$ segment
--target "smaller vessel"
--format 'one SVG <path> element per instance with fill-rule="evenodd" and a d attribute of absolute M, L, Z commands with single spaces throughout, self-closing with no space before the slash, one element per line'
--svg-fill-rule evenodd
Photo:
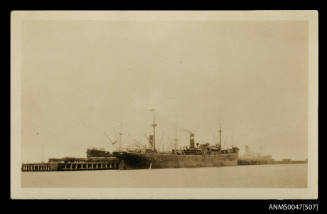
<path fill-rule="evenodd" d="M 87 158 L 100 157 L 111 157 L 113 156 L 110 152 L 106 151 L 105 150 L 100 148 L 101 149 L 97 148 L 90 148 L 92 149 L 87 149 Z"/>
<path fill-rule="evenodd" d="M 247 144 L 245 147 L 245 151 L 244 155 L 240 156 L 238 163 L 240 165 L 253 165 L 270 164 L 274 164 L 275 162 L 271 155 L 264 155 L 259 153 L 255 153 L 251 151 L 250 147 Z"/>

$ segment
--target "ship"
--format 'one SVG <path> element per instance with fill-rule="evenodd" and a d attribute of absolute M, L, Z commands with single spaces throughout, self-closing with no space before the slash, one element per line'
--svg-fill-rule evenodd
<path fill-rule="evenodd" d="M 232 148 L 226 149 L 222 149 L 221 144 L 221 135 L 222 131 L 220 127 L 219 132 L 219 138 L 220 140 L 218 144 L 212 145 L 208 143 L 201 144 L 197 143 L 195 145 L 195 135 L 193 132 L 189 133 L 189 145 L 187 148 L 179 150 L 173 149 L 169 152 L 158 152 L 155 147 L 155 129 L 157 125 L 155 121 L 155 114 L 153 114 L 153 121 L 152 125 L 153 129 L 153 134 L 148 137 L 150 146 L 151 144 L 151 149 L 132 151 L 121 151 L 113 152 L 113 156 L 117 157 L 120 160 L 119 169 L 145 169 L 168 168 L 185 168 L 208 167 L 233 166 L 238 165 L 238 158 L 239 148 L 232 146 Z"/>
<path fill-rule="evenodd" d="M 272 155 L 264 155 L 259 153 L 255 153 L 251 151 L 250 147 L 247 144 L 245 147 L 245 153 L 239 158 L 238 163 L 240 165 L 255 165 L 270 164 L 274 164 L 275 162 L 275 161 L 272 157 Z"/>

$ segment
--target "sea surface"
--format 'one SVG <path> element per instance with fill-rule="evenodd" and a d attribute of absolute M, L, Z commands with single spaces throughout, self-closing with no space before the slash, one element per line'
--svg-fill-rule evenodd
<path fill-rule="evenodd" d="M 58 188 L 62 187 L 69 188 L 95 188 L 99 187 L 106 188 L 122 187 L 131 188 L 163 188 L 176 187 L 199 188 L 217 187 L 222 188 L 303 188 L 307 187 L 307 164 L 283 164 L 279 165 L 251 165 L 220 167 L 198 168 L 151 169 L 133 170 L 112 170 L 90 171 L 47 172 L 22 172 L 22 187 L 41 188 Z"/>

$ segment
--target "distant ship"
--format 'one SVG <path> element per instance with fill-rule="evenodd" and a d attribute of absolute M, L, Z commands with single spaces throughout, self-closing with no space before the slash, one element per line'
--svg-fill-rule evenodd
<path fill-rule="evenodd" d="M 253 165 L 270 164 L 274 164 L 275 162 L 271 155 L 264 155 L 259 153 L 255 153 L 251 152 L 250 148 L 247 144 L 245 147 L 245 151 L 244 155 L 243 155 L 239 158 L 238 163 L 240 165 Z"/>
<path fill-rule="evenodd" d="M 174 149 L 170 152 L 162 153 L 164 152 L 157 152 L 155 148 L 155 129 L 157 125 L 155 122 L 155 117 L 153 117 L 153 134 L 149 138 L 149 144 L 152 145 L 152 149 L 148 149 L 144 151 L 123 151 L 113 152 L 113 155 L 120 160 L 119 169 L 131 169 L 164 168 L 178 168 L 205 167 L 228 166 L 234 166 L 238 165 L 238 156 L 239 148 L 233 147 L 230 149 L 221 149 L 221 135 L 222 129 L 219 130 L 220 136 L 220 145 L 210 145 L 209 143 L 201 144 L 197 143 L 195 146 L 194 133 L 190 133 L 190 145 L 188 148 L 181 150 L 174 150 Z"/>

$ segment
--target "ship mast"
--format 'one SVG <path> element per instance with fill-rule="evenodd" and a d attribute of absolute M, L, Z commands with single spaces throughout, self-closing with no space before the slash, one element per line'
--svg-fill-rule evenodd
<path fill-rule="evenodd" d="M 122 137 L 123 134 L 120 130 L 119 135 L 119 151 L 121 151 Z"/>
<path fill-rule="evenodd" d="M 219 141 L 220 151 L 222 149 L 221 146 L 222 146 L 221 137 L 222 131 L 221 126 L 218 131 L 219 133 Z"/>
<path fill-rule="evenodd" d="M 123 128 L 123 124 L 121 121 L 120 130 L 118 133 L 119 136 L 118 141 L 119 142 L 118 147 L 119 151 L 121 151 L 122 145 L 122 140 L 123 130 L 122 132 Z"/>
<path fill-rule="evenodd" d="M 157 125 L 155 122 L 155 109 L 151 109 L 149 110 L 153 112 L 153 121 L 152 125 L 153 129 L 153 151 L 156 151 L 155 144 L 155 129 Z"/>
<path fill-rule="evenodd" d="M 174 150 L 177 150 L 178 139 L 176 137 L 174 140 Z"/>
<path fill-rule="evenodd" d="M 174 141 L 174 148 L 176 151 L 177 147 L 178 141 L 177 129 L 176 129 Z"/>

